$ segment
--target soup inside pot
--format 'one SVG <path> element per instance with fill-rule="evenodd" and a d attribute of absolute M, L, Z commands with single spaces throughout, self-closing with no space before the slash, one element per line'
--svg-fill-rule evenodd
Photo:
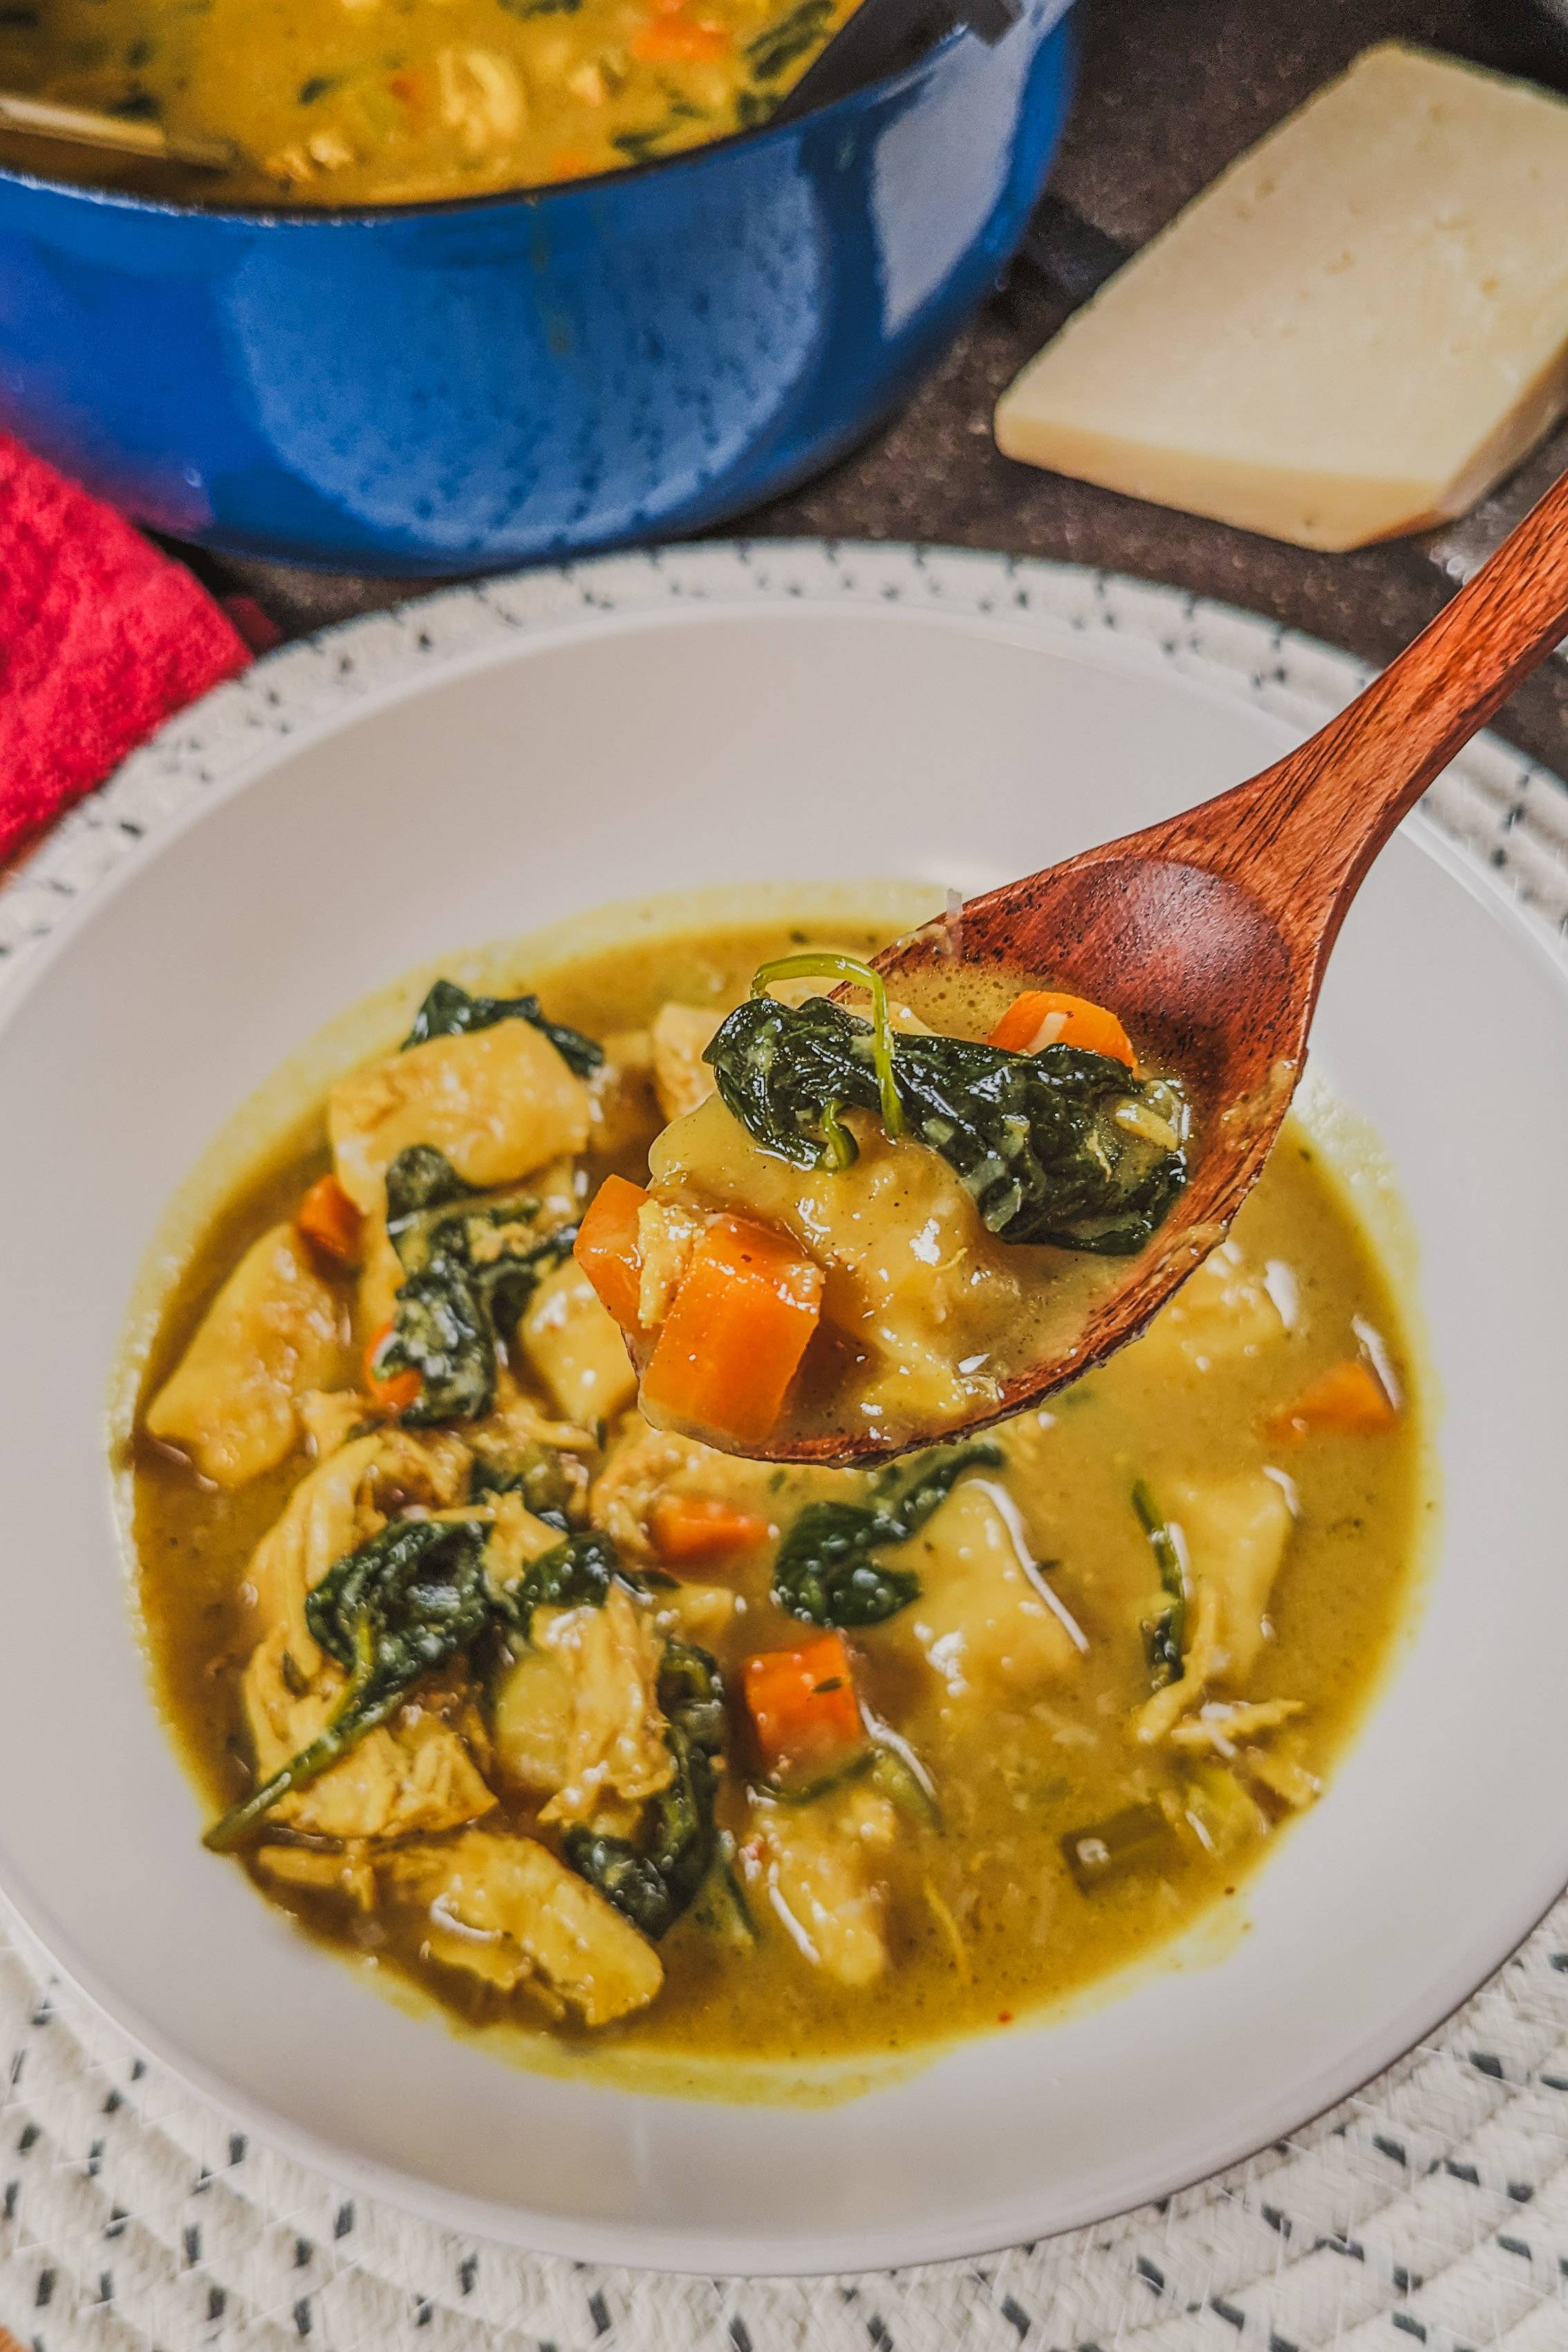
<path fill-rule="evenodd" d="M 169 133 L 232 143 L 233 166 L 218 173 L 110 158 L 94 151 L 0 133 L 0 153 L 32 169 L 228 204 L 329 205 L 429 202 L 578 179 L 668 155 L 764 121 L 853 10 L 856 0 L 20 0 L 0 10 L 0 87 L 163 126 Z"/>

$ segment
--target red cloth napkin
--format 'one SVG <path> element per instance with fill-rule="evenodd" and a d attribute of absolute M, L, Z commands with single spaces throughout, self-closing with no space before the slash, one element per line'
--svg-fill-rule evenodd
<path fill-rule="evenodd" d="M 103 779 L 168 717 L 214 686 L 245 670 L 254 656 L 242 632 L 184 567 L 167 559 L 113 511 L 0 434 L 0 860 Z M 257 612 L 252 643 L 268 627 Z"/>

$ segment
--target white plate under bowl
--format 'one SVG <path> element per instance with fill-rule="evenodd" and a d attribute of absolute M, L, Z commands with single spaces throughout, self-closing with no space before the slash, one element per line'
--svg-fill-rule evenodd
<path fill-rule="evenodd" d="M 1320 1056 L 1392 1152 L 1420 1248 L 1422 1306 L 1443 1409 L 1444 1533 L 1425 1614 L 1383 1699 L 1328 1793 L 1250 1887 L 1251 1930 L 1211 1965 L 1151 1974 L 1118 2001 L 959 2046 L 921 2072 L 844 2106 L 771 2111 L 658 2099 L 510 2070 L 371 1995 L 261 1904 L 239 1872 L 200 1849 L 197 1806 L 153 1714 L 123 1603 L 103 1453 L 104 1390 L 136 1269 L 166 1201 L 229 1112 L 329 1014 L 416 961 L 600 902 L 706 882 L 914 875 L 965 887 L 1046 863 L 1220 789 L 1276 756 L 1298 732 L 1248 678 L 1193 649 L 1205 619 L 1173 596 L 988 559 L 808 549 L 706 550 L 466 592 L 287 655 L 192 719 L 54 850 L 27 888 L 61 887 L 116 821 L 144 825 L 163 773 L 186 803 L 82 898 L 1 1002 L 0 1496 L 4 1496 L 5 1627 L 0 1648 L 0 1885 L 68 1972 L 187 2080 L 308 2160 L 461 2228 L 580 2257 L 716 2273 L 838 2271 L 931 2260 L 1038 2236 L 1157 2196 L 1280 2137 L 1410 2047 L 1493 1969 L 1568 1881 L 1568 1721 L 1562 1672 L 1568 986 L 1542 936 L 1477 866 L 1418 822 L 1383 857 L 1342 936 L 1320 1014 Z M 1349 691 L 1349 666 L 1211 609 L 1206 625 L 1268 652 L 1268 678 L 1321 698 Z M 209 751 L 228 779 L 195 789 Z"/>

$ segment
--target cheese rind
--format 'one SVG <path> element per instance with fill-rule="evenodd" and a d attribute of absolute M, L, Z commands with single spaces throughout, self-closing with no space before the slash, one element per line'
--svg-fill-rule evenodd
<path fill-rule="evenodd" d="M 1503 476 L 1568 406 L 1568 103 L 1537 89 L 1418 50 L 1390 43 L 1373 49 L 1229 169 L 1108 285 L 1021 373 L 996 407 L 996 441 L 1006 456 L 1317 549 L 1341 550 L 1417 530 L 1460 513 Z"/>

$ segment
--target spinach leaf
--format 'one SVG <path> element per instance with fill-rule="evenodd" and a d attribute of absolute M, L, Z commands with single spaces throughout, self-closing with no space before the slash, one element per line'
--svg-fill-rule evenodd
<path fill-rule="evenodd" d="M 375 1370 L 383 1377 L 411 1369 L 421 1375 L 420 1395 L 401 1415 L 407 1426 L 483 1418 L 493 1405 L 498 1349 L 514 1327 L 538 1281 L 569 1255 L 578 1229 L 573 1223 L 540 1235 L 534 1223 L 542 1203 L 526 1192 L 485 1195 L 465 1183 L 434 1147 L 414 1145 L 397 1156 L 387 1171 L 388 1233 L 406 1276 L 395 1297 L 392 1329 L 376 1354 Z"/>
<path fill-rule="evenodd" d="M 649 1801 L 637 1843 L 580 1826 L 568 1830 L 562 1843 L 566 1860 L 651 1939 L 658 1940 L 694 1900 L 714 1862 L 716 1848 L 714 1812 L 718 1764 L 726 1750 L 727 1719 L 721 1677 L 716 1661 L 700 1647 L 673 1640 L 667 1643 L 658 1679 L 658 1700 L 667 1718 L 667 1740 L 675 1768 L 670 1784 Z"/>
<path fill-rule="evenodd" d="M 396 1294 L 392 1331 L 375 1353 L 374 1370 L 380 1380 L 411 1369 L 420 1374 L 420 1394 L 399 1415 L 408 1426 L 425 1426 L 447 1421 L 482 1419 L 494 1402 L 496 1370 L 494 1331 L 466 1268 L 457 1260 L 443 1260 L 407 1278 Z"/>
<path fill-rule="evenodd" d="M 560 1544 L 532 1561 L 505 1591 L 504 1605 L 508 1617 L 518 1631 L 527 1637 L 534 1611 L 540 1607 L 603 1606 L 613 1582 L 619 1580 L 634 1591 L 640 1589 L 637 1580 L 621 1567 L 612 1538 L 595 1529 L 569 1534 Z"/>
<path fill-rule="evenodd" d="M 773 1569 L 773 1597 L 778 1607 L 822 1626 L 860 1626 L 881 1622 L 920 1596 L 920 1581 L 911 1570 L 887 1566 L 874 1557 L 880 1549 L 904 1543 L 929 1520 L 966 1469 L 1000 1466 L 1005 1459 L 995 1444 L 983 1442 L 931 1450 L 908 1468 L 895 1465 L 879 1474 L 866 1503 L 826 1501 L 807 1504 L 784 1538 Z"/>
<path fill-rule="evenodd" d="M 318 1643 L 350 1676 L 339 1705 L 316 1738 L 208 1832 L 204 1842 L 213 1851 L 229 1851 L 238 1845 L 285 1795 L 311 1782 L 390 1717 L 422 1676 L 470 1649 L 493 1622 L 496 1604 L 483 1565 L 485 1528 L 475 1521 L 397 1520 L 335 1563 L 305 1599 L 306 1622 Z"/>
<path fill-rule="evenodd" d="M 744 54 L 755 80 L 775 79 L 787 67 L 817 44 L 832 14 L 831 0 L 799 0 L 799 5 L 747 45 Z"/>
<path fill-rule="evenodd" d="M 479 1501 L 492 1495 L 520 1493 L 527 1508 L 537 1517 L 544 1517 L 564 1528 L 574 1489 L 557 1452 L 542 1443 L 532 1442 L 511 1448 L 479 1444 L 475 1454 L 469 1484 L 469 1501 Z"/>
<path fill-rule="evenodd" d="M 896 1133 L 885 1108 L 889 1078 L 903 1130 L 943 1157 L 973 1196 L 985 1227 L 1004 1240 L 1111 1255 L 1130 1255 L 1151 1238 L 1187 1179 L 1186 1157 L 1178 1140 L 1168 1149 L 1123 1126 L 1115 1114 L 1130 1101 L 1144 1105 L 1164 1121 L 1182 1098 L 1173 1082 L 1139 1080 L 1117 1060 L 1060 1044 L 1025 1055 L 949 1035 L 892 1034 L 882 1068 L 878 1028 L 826 997 L 793 1008 L 755 994 L 728 1016 L 705 1053 L 726 1106 L 763 1148 L 802 1168 L 841 1167 L 855 1157 L 854 1139 L 840 1117 L 847 1107 L 876 1113 Z"/>
<path fill-rule="evenodd" d="M 542 1012 L 538 996 L 529 993 L 509 1000 L 472 995 L 458 984 L 442 978 L 432 985 L 417 1013 L 403 1050 L 441 1036 L 454 1036 L 490 1027 L 509 1019 L 525 1020 L 545 1035 L 576 1076 L 585 1078 L 604 1062 L 604 1053 L 598 1043 L 574 1029 L 551 1022 Z"/>
<path fill-rule="evenodd" d="M 1152 1616 L 1142 1621 L 1141 1629 L 1152 1686 L 1156 1691 L 1180 1679 L 1183 1674 L 1187 1608 L 1186 1588 L 1179 1546 L 1147 1483 L 1139 1479 L 1131 1489 L 1131 1502 L 1154 1555 L 1165 1603 Z"/>

